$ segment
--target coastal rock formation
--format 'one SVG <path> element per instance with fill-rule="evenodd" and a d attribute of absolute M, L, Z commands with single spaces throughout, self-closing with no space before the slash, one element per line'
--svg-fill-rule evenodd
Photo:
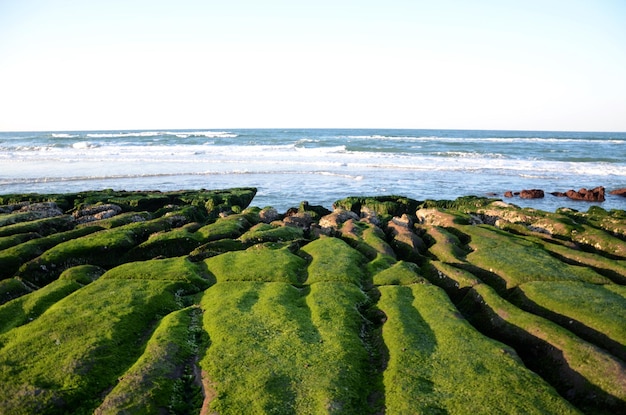
<path fill-rule="evenodd" d="M 340 227 L 340 225 L 347 221 L 351 219 L 355 220 L 359 220 L 359 216 L 355 213 L 351 211 L 347 211 L 342 209 L 335 209 L 333 212 L 323 217 L 319 221 L 319 227 L 324 228 L 331 229 Z"/>
<path fill-rule="evenodd" d="M 122 212 L 122 208 L 114 204 L 107 203 L 83 208 L 73 213 L 74 217 L 78 223 L 85 223 L 110 218 Z"/>
<path fill-rule="evenodd" d="M 621 196 L 626 197 L 626 188 L 619 188 L 621 189 L 616 189 L 611 191 L 610 194 L 614 195 L 618 195 Z"/>
<path fill-rule="evenodd" d="M 587 213 L 564 209 L 549 213 L 484 198 L 466 197 L 451 201 L 418 201 L 401 196 L 349 197 L 334 202 L 334 211 L 304 203 L 281 216 L 275 209 L 251 207 L 255 188 L 169 192 L 89 192 L 60 195 L 0 195 L 0 412 L 9 414 L 112 413 L 351 413 L 355 414 L 440 413 L 608 414 L 626 411 L 626 212 L 592 206 Z"/>
<path fill-rule="evenodd" d="M 577 191 L 573 190 L 569 190 L 565 193 L 568 198 L 575 200 L 601 202 L 605 200 L 605 188 L 601 186 L 589 190 L 584 187 Z"/>
<path fill-rule="evenodd" d="M 544 198 L 544 191 L 540 189 L 531 189 L 527 190 L 522 190 L 519 195 L 521 197 L 519 198 L 528 199 Z"/>

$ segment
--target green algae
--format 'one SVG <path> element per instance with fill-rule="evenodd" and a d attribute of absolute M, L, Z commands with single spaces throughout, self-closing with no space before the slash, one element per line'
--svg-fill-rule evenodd
<path fill-rule="evenodd" d="M 90 283 L 104 273 L 103 269 L 92 266 L 86 265 L 68 269 L 58 279 L 47 286 L 14 299 L 0 306 L 0 333 L 6 332 L 16 327 L 26 324 L 35 319 L 51 306 L 68 295 Z"/>
<path fill-rule="evenodd" d="M 205 269 L 202 265 L 191 262 L 185 257 L 179 257 L 177 258 L 157 259 L 145 261 L 133 262 L 120 265 L 106 272 L 99 278 L 102 280 L 112 279 L 119 280 L 149 280 L 169 282 L 183 282 L 187 284 L 193 292 L 203 290 L 209 287 L 214 281 L 212 277 Z"/>
<path fill-rule="evenodd" d="M 0 304 L 3 304 L 13 299 L 32 292 L 32 288 L 24 284 L 22 280 L 15 278 L 7 278 L 9 279 L 0 280 Z"/>
<path fill-rule="evenodd" d="M 101 230 L 102 228 L 94 226 L 90 226 L 58 233 L 44 237 L 29 240 L 23 243 L 4 250 L 0 251 L 0 279 L 13 276 L 23 264 L 38 257 L 48 250 L 53 248 L 61 243 L 88 235 Z"/>
<path fill-rule="evenodd" d="M 354 305 L 365 300 L 365 296 L 352 284 L 332 283 L 319 283 L 311 287 L 310 292 L 300 290 L 286 283 L 227 282 L 217 284 L 205 292 L 202 301 L 204 312 L 204 326 L 210 338 L 210 345 L 201 364 L 216 390 L 209 409 L 221 414 L 258 413 L 334 413 L 361 414 L 367 412 L 366 403 L 361 399 L 367 388 L 367 353 L 362 344 L 359 334 L 362 321 Z"/>
<path fill-rule="evenodd" d="M 251 245 L 269 242 L 279 242 L 300 240 L 304 238 L 304 232 L 302 228 L 291 226 L 276 226 L 263 223 L 259 223 L 251 228 L 245 233 L 238 238 L 246 245 Z"/>
<path fill-rule="evenodd" d="M 53 413 L 72 411 L 79 412 L 91 412 L 99 403 L 97 397 L 112 386 L 127 369 L 141 354 L 145 334 L 152 332 L 157 315 L 165 315 L 177 308 L 175 292 L 186 287 L 184 283 L 143 280 L 104 280 L 100 279 L 78 290 L 49 307 L 43 314 L 31 322 L 0 335 L 0 365 L 3 369 L 0 373 L 0 397 L 5 411 L 12 414 Z"/>
<path fill-rule="evenodd" d="M 0 236 L 6 236 L 24 233 L 34 232 L 44 236 L 72 229 L 74 225 L 74 219 L 68 215 L 59 216 L 48 218 L 39 218 L 37 212 L 27 212 L 13 215 L 20 215 L 19 221 L 16 217 L 11 218 L 3 217 L 5 215 L 0 215 Z M 10 224 L 13 220 L 20 223 Z"/>
<path fill-rule="evenodd" d="M 427 281 L 424 277 L 420 276 L 420 268 L 415 264 L 410 262 L 400 261 L 377 273 L 373 277 L 373 284 L 377 286 L 388 285 L 408 285 L 416 283 L 423 283 Z"/>
<path fill-rule="evenodd" d="M 38 233 L 32 232 L 27 233 L 21 233 L 13 235 L 0 237 L 0 251 L 4 250 L 11 247 L 15 246 L 33 239 L 42 237 Z"/>
<path fill-rule="evenodd" d="M 82 223 L 76 225 L 77 228 L 91 226 L 98 226 L 104 229 L 109 229 L 137 222 L 141 222 L 153 219 L 153 215 L 149 212 L 145 211 L 146 212 L 131 212 L 121 213 L 110 218 L 103 219 Z"/>
<path fill-rule="evenodd" d="M 626 284 L 626 260 L 620 260 L 610 259 L 595 253 L 583 251 L 559 244 L 546 239 L 536 238 L 527 238 L 541 244 L 545 250 L 555 257 L 564 262 L 581 266 L 589 267 L 602 275 L 619 284 Z"/>
<path fill-rule="evenodd" d="M 537 372 L 579 408 L 588 413 L 613 413 L 626 410 L 626 364 L 605 351 L 581 339 L 562 327 L 546 319 L 521 310 L 498 295 L 495 290 L 485 284 L 478 284 L 470 289 L 460 308 L 472 324 L 496 338 L 514 347 L 530 368 Z"/>
<path fill-rule="evenodd" d="M 608 286 L 568 281 L 546 282 L 537 281 L 519 285 L 517 294 L 514 298 L 516 303 L 524 309 L 552 320 L 574 332 L 589 341 L 606 349 L 623 360 L 626 360 L 626 297 L 606 288 Z"/>
<path fill-rule="evenodd" d="M 311 257 L 311 262 L 308 268 L 308 276 L 306 283 L 310 285 L 319 282 L 327 282 L 331 281 L 348 282 L 356 285 L 360 287 L 363 281 L 365 274 L 362 268 L 366 261 L 363 255 L 343 241 L 337 238 L 323 237 L 307 244 L 302 249 L 303 252 Z"/>
<path fill-rule="evenodd" d="M 287 248 L 273 249 L 258 245 L 243 251 L 228 252 L 209 258 L 204 261 L 209 272 L 214 275 L 218 282 L 233 281 L 249 281 L 282 282 L 293 284 L 300 284 L 306 279 L 306 261 L 290 252 Z"/>
<path fill-rule="evenodd" d="M 471 239 L 469 246 L 473 251 L 467 255 L 467 261 L 485 271 L 478 277 L 489 282 L 499 289 L 510 289 L 520 284 L 531 281 L 549 281 L 574 280 L 595 283 L 610 283 L 611 281 L 588 268 L 566 264 L 556 259 L 543 249 L 541 245 L 522 237 L 513 235 L 495 228 L 483 225 L 479 226 L 465 226 L 461 228 Z"/>
<path fill-rule="evenodd" d="M 105 268 L 110 268 L 133 259 L 126 254 L 129 250 L 148 238 L 150 234 L 171 228 L 180 219 L 175 217 L 164 217 L 149 221 L 130 224 L 111 229 L 103 230 L 81 237 L 62 242 L 49 249 L 39 256 L 21 266 L 17 275 L 40 287 L 52 281 L 63 271 L 72 266 L 86 264 L 96 265 Z"/>
<path fill-rule="evenodd" d="M 437 261 L 432 261 L 427 265 L 425 275 L 430 282 L 444 289 L 452 299 L 456 302 L 460 301 L 465 295 L 468 289 L 477 284 L 483 283 L 480 279 L 470 272 L 464 269 L 458 267 L 453 264 Z"/>
<path fill-rule="evenodd" d="M 622 283 L 624 276 L 620 245 L 622 213 L 591 210 L 588 214 L 563 210 L 554 214 L 509 206 L 483 197 L 420 203 L 399 197 L 349 198 L 350 208 L 368 219 L 348 221 L 336 229 L 299 228 L 260 223 L 259 208 L 246 208 L 255 191 L 240 189 L 229 196 L 227 191 L 133 192 L 105 191 L 63 195 L 22 195 L 31 202 L 54 201 L 65 213 L 116 200 L 126 210 L 115 217 L 85 224 L 68 223 L 74 239 L 64 241 L 51 220 L 28 220 L 0 228 L 16 236 L 0 236 L 0 258 L 18 258 L 18 273 L 5 271 L 8 279 L 0 281 L 0 297 L 10 300 L 0 311 L 0 363 L 0 399 L 12 413 L 66 413 L 70 407 L 80 413 L 159 412 L 198 412 L 200 371 L 193 362 L 201 361 L 206 410 L 224 413 L 359 413 L 444 413 L 534 413 L 570 413 L 574 411 L 544 381 L 550 382 L 562 395 L 587 413 L 620 412 L 625 404 L 621 351 L 593 335 L 600 334 L 623 348 L 618 325 L 623 307 L 618 298 L 626 296 Z M 419 223 L 411 232 L 422 238 L 421 257 L 408 260 L 374 222 L 385 228 L 392 215 L 406 214 Z M 474 326 L 516 349 L 526 365 L 540 374 L 545 381 L 523 369 L 512 350 L 474 331 L 447 299 L 452 298 Z M 299 209 L 316 219 L 328 211 L 302 202 Z M 210 338 L 191 320 L 200 318 L 198 303 L 202 305 L 204 326 Z M 424 277 L 447 291 L 449 297 L 425 281 Z M 98 231 L 81 237 L 79 227 Z M 536 289 L 532 295 L 522 296 L 529 287 Z M 502 228 L 473 224 L 483 221 Z M 27 231 L 38 228 L 50 236 Z M 310 240 L 323 232 L 333 235 Z"/>
<path fill-rule="evenodd" d="M 199 310 L 196 306 L 173 312 L 163 318 L 148 341 L 142 354 L 132 366 L 128 369 L 94 412 L 97 415 L 128 413 L 148 415 L 168 411 L 172 413 L 184 413 L 199 412 L 202 401 L 200 387 L 193 384 L 193 374 L 190 369 L 190 363 L 202 341 L 202 334 Z M 191 384 L 190 390 L 185 391 L 184 380 Z"/>
<path fill-rule="evenodd" d="M 434 226 L 425 226 L 426 235 L 435 242 L 429 247 L 429 251 L 432 256 L 439 261 L 450 263 L 464 262 L 465 258 L 469 251 L 463 247 L 464 245 L 460 240 L 458 236 L 442 227 Z"/>
<path fill-rule="evenodd" d="M 185 255 L 197 248 L 204 242 L 204 238 L 196 231 L 198 224 L 192 223 L 179 228 L 167 231 L 154 233 L 145 241 L 134 247 L 128 252 L 128 256 L 140 260 L 145 260 L 158 257 L 173 257 Z"/>
<path fill-rule="evenodd" d="M 409 286 L 394 286 L 380 287 L 381 295 L 378 305 L 387 317 L 387 322 L 383 325 L 382 334 L 389 351 L 389 363 L 384 373 L 385 405 L 388 413 L 443 413 L 572 414 L 579 413 L 538 376 L 524 367 L 514 351 L 508 347 L 484 336 L 478 332 L 462 318 L 442 290 L 431 285 L 418 284 Z"/>
<path fill-rule="evenodd" d="M 238 237 L 253 225 L 251 223 L 245 215 L 231 215 L 224 218 L 220 218 L 210 224 L 204 226 L 197 231 L 199 235 L 201 235 L 205 242 L 206 242 L 228 238 L 233 239 Z"/>
<path fill-rule="evenodd" d="M 401 216 L 405 214 L 413 215 L 420 204 L 420 202 L 413 199 L 402 196 L 374 196 L 370 197 L 349 197 L 335 201 L 333 205 L 335 209 L 339 208 L 352 211 L 359 214 L 364 207 L 375 212 L 382 217 L 388 219 L 395 216 Z"/>

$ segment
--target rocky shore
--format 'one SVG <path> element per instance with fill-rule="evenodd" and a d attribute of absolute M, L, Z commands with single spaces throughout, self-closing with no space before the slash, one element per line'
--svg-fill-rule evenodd
<path fill-rule="evenodd" d="M 0 414 L 115 413 L 338 413 L 355 414 L 440 413 L 609 414 L 626 413 L 626 212 L 593 206 L 585 213 L 570 209 L 546 212 L 505 203 L 511 197 L 545 197 L 543 190 L 530 189 L 498 199 L 466 197 L 451 201 L 419 201 L 400 196 L 346 197 L 327 207 L 303 203 L 285 212 L 253 205 L 256 188 L 147 192 L 105 191 L 47 195 L 0 195 Z M 563 197 L 600 200 L 605 189 L 566 191 Z"/>
<path fill-rule="evenodd" d="M 564 197 L 578 201 L 601 202 L 605 201 L 606 190 L 604 186 L 599 186 L 592 189 L 581 188 L 578 190 L 571 189 L 564 192 L 558 191 L 548 193 L 551 195 L 557 197 Z M 546 193 L 543 189 L 525 189 L 520 191 L 506 191 L 503 195 L 507 198 L 519 197 L 523 199 L 533 199 L 544 198 Z M 621 188 L 612 190 L 609 193 L 617 196 L 626 197 L 626 188 Z M 497 192 L 491 195 L 496 196 Z"/>

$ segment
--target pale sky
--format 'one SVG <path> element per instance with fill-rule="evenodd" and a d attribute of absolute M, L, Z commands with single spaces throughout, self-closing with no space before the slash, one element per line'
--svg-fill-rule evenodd
<path fill-rule="evenodd" d="M 0 131 L 43 130 L 234 128 L 410 128 L 626 131 L 626 0 L 379 0 L 257 1 L 233 0 L 0 0 Z"/>

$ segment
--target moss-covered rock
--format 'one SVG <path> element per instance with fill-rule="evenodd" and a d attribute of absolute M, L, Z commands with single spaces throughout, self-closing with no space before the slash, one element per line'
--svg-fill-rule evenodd
<path fill-rule="evenodd" d="M 404 196 L 373 196 L 371 197 L 349 197 L 335 201 L 332 206 L 336 209 L 339 208 L 352 211 L 360 215 L 363 207 L 367 207 L 371 211 L 375 212 L 383 218 L 389 219 L 390 217 L 401 216 L 404 214 L 413 215 L 420 204 L 420 202 Z"/>
<path fill-rule="evenodd" d="M 553 213 L 518 207 L 491 199 L 471 197 L 450 201 L 417 201 L 397 196 L 343 198 L 333 211 L 304 203 L 284 214 L 249 206 L 256 189 L 157 192 L 96 191 L 51 195 L 0 195 L 0 411 L 15 414 L 43 413 L 210 413 L 274 412 L 295 413 L 499 413 L 612 414 L 626 411 L 625 337 L 622 333 L 626 275 L 624 234 L 626 213 L 592 208 L 586 213 L 563 209 Z"/>

